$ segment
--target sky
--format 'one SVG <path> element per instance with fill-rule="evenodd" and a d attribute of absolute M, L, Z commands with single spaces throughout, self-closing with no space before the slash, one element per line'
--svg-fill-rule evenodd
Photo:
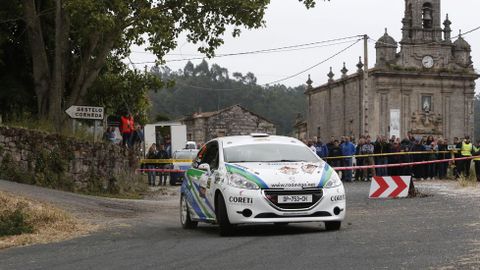
<path fill-rule="evenodd" d="M 318 0 L 315 8 L 307 9 L 296 0 L 271 0 L 265 16 L 266 26 L 260 29 L 250 30 L 243 30 L 240 37 L 234 38 L 228 33 L 225 37 L 225 43 L 216 51 L 217 55 L 276 48 L 366 34 L 375 40 L 381 37 L 387 28 L 390 35 L 398 42 L 401 38 L 401 23 L 404 13 L 405 0 L 333 0 L 329 1 Z M 363 41 L 351 46 L 357 39 L 342 40 L 331 46 L 312 46 L 308 49 L 284 51 L 275 53 L 234 56 L 206 59 L 211 64 L 215 63 L 228 69 L 230 73 L 237 72 L 243 73 L 252 72 L 256 75 L 259 84 L 268 84 L 280 80 L 282 84 L 293 87 L 305 84 L 310 73 L 314 87 L 325 83 L 331 66 L 336 79 L 340 77 L 344 61 L 350 74 L 356 71 L 359 56 L 363 56 Z M 480 8 L 480 0 L 442 0 L 442 23 L 447 12 L 452 23 L 452 36 L 456 36 L 461 28 L 463 33 L 480 26 L 478 15 Z M 195 45 L 188 43 L 184 37 L 180 37 L 177 48 L 166 56 L 167 66 L 173 70 L 183 69 L 187 61 L 169 62 L 169 60 L 201 57 Z M 472 55 L 475 69 L 480 70 L 480 29 L 463 37 L 472 45 Z M 156 57 L 139 47 L 133 47 L 131 57 L 133 63 L 155 61 Z M 369 66 L 373 67 L 375 63 L 375 43 L 369 41 Z M 316 65 L 317 66 L 297 76 L 283 80 Z M 348 47 L 352 47 L 330 59 L 334 55 Z M 203 60 L 193 60 L 194 65 L 199 63 Z M 144 64 L 137 64 L 136 68 L 143 68 Z"/>

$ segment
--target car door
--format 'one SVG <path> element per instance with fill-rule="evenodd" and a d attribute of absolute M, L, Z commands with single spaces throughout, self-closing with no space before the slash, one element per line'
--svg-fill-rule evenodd
<path fill-rule="evenodd" d="M 215 196 L 215 190 L 214 185 L 215 181 L 219 176 L 219 149 L 217 141 L 212 141 L 208 146 L 207 154 L 205 162 L 209 164 L 210 168 L 210 173 L 206 179 L 206 182 L 201 183 L 205 190 L 205 195 L 206 199 L 210 205 L 214 206 Z"/>
<path fill-rule="evenodd" d="M 214 203 L 214 194 L 212 194 L 211 187 L 218 169 L 218 144 L 215 140 L 203 146 L 193 163 L 193 167 L 189 170 L 188 177 L 192 184 L 190 188 L 193 194 L 192 199 L 192 207 L 196 212 L 199 219 L 211 220 L 215 220 L 215 213 L 213 205 Z M 210 167 L 210 174 L 208 171 L 200 169 L 200 164 L 208 164 Z"/>

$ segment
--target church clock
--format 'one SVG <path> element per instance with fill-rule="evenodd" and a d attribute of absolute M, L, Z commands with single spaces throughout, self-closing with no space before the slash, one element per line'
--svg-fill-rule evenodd
<path fill-rule="evenodd" d="M 434 63 L 434 60 L 432 56 L 428 55 L 426 56 L 424 56 L 422 60 L 422 63 L 424 67 L 429 69 L 433 67 Z"/>

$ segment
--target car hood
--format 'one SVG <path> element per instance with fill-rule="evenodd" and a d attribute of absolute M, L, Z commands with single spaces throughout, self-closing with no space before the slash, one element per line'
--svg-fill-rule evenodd
<path fill-rule="evenodd" d="M 227 172 L 239 174 L 251 181 L 256 183 L 261 188 L 322 188 L 328 181 L 334 172 L 333 168 L 324 162 L 313 163 L 303 162 L 282 162 L 278 163 L 261 162 L 250 163 L 226 163 Z"/>

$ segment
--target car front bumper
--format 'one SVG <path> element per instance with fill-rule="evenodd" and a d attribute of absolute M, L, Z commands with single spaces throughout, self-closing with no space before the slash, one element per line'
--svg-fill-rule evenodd
<path fill-rule="evenodd" d="M 322 189 L 322 197 L 315 203 L 312 206 L 301 209 L 284 209 L 273 203 L 265 196 L 265 190 L 244 190 L 236 188 L 229 188 L 222 191 L 225 199 L 229 219 L 232 224 L 265 223 L 288 222 L 288 223 L 303 222 L 340 221 L 345 219 L 346 206 L 345 191 L 343 186 L 330 189 Z"/>

